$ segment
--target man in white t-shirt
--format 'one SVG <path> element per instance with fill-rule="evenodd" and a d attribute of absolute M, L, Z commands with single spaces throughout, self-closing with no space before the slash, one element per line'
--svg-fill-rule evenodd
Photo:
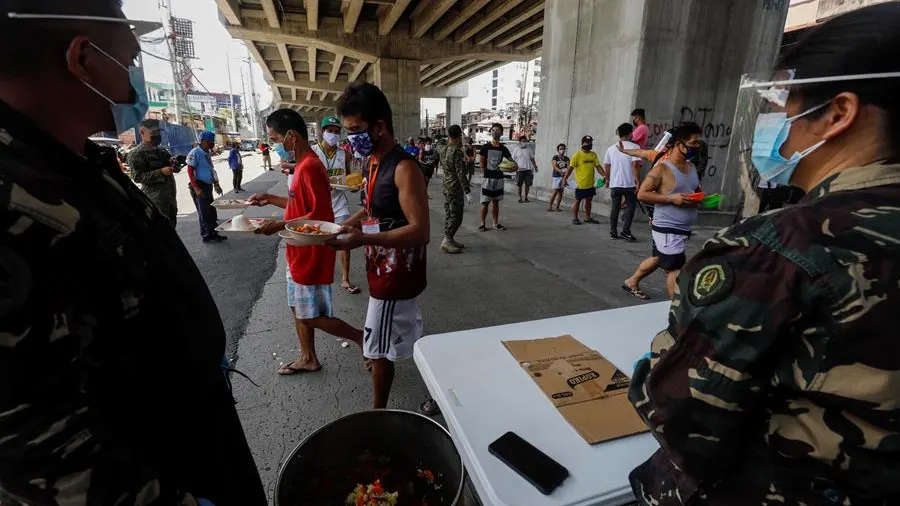
<path fill-rule="evenodd" d="M 346 186 L 346 177 L 350 171 L 350 162 L 347 152 L 339 148 L 342 123 L 334 116 L 326 116 L 320 124 L 322 131 L 322 141 L 311 148 L 320 159 L 325 167 L 331 184 Z M 347 190 L 332 188 L 331 194 L 332 206 L 336 223 L 341 224 L 351 216 Z M 360 292 L 360 288 L 350 282 L 349 274 L 350 260 L 350 250 L 342 250 L 339 255 L 341 260 L 342 288 L 352 295 Z"/>
<path fill-rule="evenodd" d="M 637 203 L 636 193 L 640 178 L 641 159 L 621 152 L 618 148 L 618 142 L 607 149 L 603 162 L 606 174 L 608 174 L 608 185 L 610 189 L 610 238 L 615 239 L 621 238 L 632 242 L 636 240 L 630 231 Z M 616 133 L 625 149 L 641 149 L 638 145 L 630 141 L 633 128 L 631 124 L 623 123 L 617 129 Z M 623 219 L 621 235 L 618 231 L 618 219 L 623 197 L 627 204 L 626 211 Z"/>
<path fill-rule="evenodd" d="M 533 184 L 534 174 L 537 170 L 536 164 L 532 150 L 528 146 L 528 138 L 524 135 L 519 138 L 519 144 L 512 151 L 512 157 L 518 166 L 516 182 L 518 189 L 519 203 L 526 203 L 531 201 L 528 199 L 530 189 Z M 523 185 L 524 187 L 524 197 L 523 194 Z"/>

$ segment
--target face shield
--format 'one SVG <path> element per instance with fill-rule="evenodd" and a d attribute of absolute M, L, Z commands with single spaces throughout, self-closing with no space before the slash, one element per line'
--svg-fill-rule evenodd
<path fill-rule="evenodd" d="M 784 185 L 789 184 L 792 175 L 800 161 L 825 143 L 825 139 L 791 152 L 784 146 L 789 136 L 792 123 L 827 106 L 830 100 L 804 107 L 791 101 L 792 93 L 799 94 L 804 86 L 820 83 L 900 77 L 900 72 L 850 75 L 795 79 L 796 70 L 781 70 L 758 74 L 747 74 L 742 78 L 737 100 L 734 127 L 732 133 L 727 165 L 738 168 L 742 173 L 749 175 L 751 184 L 755 187 L 762 180 Z"/>

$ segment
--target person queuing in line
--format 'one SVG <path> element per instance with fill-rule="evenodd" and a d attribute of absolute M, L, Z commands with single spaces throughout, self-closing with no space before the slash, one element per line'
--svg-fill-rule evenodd
<path fill-rule="evenodd" d="M 550 197 L 547 212 L 555 211 L 560 212 L 565 187 L 563 183 L 570 160 L 566 153 L 566 145 L 563 143 L 559 143 L 556 149 L 556 153 L 551 160 L 552 175 L 551 186 L 552 191 Z"/>
<path fill-rule="evenodd" d="M 464 154 L 465 154 L 466 164 L 467 176 L 466 180 L 468 185 L 471 186 L 471 181 L 474 175 L 475 167 L 475 148 L 474 139 L 468 138 L 466 140 Z"/>
<path fill-rule="evenodd" d="M 404 147 L 405 152 L 407 153 L 418 161 L 419 159 L 420 149 L 417 144 L 417 140 L 413 137 L 408 137 L 407 143 Z"/>
<path fill-rule="evenodd" d="M 386 97 L 379 88 L 369 83 L 355 83 L 348 86 L 338 99 L 336 107 L 355 152 L 370 159 L 366 206 L 344 223 L 341 237 L 329 243 L 337 249 L 352 249 L 365 246 L 366 264 L 370 293 L 365 322 L 365 336 L 362 342 L 364 357 L 372 361 L 373 405 L 375 409 L 386 408 L 395 372 L 394 361 L 412 357 L 414 344 L 422 335 L 423 329 L 418 297 L 426 287 L 426 251 L 430 230 L 424 177 L 415 159 L 396 142 L 393 132 L 392 112 Z M 434 413 L 437 407 L 425 411 Z"/>
<path fill-rule="evenodd" d="M 816 26 L 783 54 L 776 79 L 780 89 L 744 87 L 739 103 L 762 103 L 748 158 L 763 179 L 807 190 L 800 204 L 751 218 L 716 234 L 682 270 L 665 329 L 654 337 L 648 357 L 637 362 L 629 389 L 630 400 L 660 443 L 655 455 L 631 472 L 630 481 L 639 506 L 900 505 L 900 469 L 898 400 L 900 301 L 900 102 L 900 3 L 888 2 L 857 9 Z"/>
<path fill-rule="evenodd" d="M 201 274 L 169 220 L 120 169 L 115 151 L 90 142 L 87 137 L 99 131 L 129 132 L 136 128 L 149 109 L 138 41 L 116 0 L 30 0 L 4 4 L 0 18 L 0 46 L 14 49 L 0 52 L 0 297 L 0 502 L 12 505 L 166 505 L 267 506 L 267 498 L 239 420 L 223 367 L 226 335 L 218 309 Z"/>
<path fill-rule="evenodd" d="M 650 297 L 640 289 L 639 282 L 658 268 L 666 272 L 666 286 L 670 298 L 675 291 L 677 274 L 686 261 L 685 251 L 686 243 L 691 234 L 691 228 L 697 217 L 696 203 L 689 201 L 686 196 L 701 190 L 695 166 L 688 160 L 696 154 L 702 130 L 695 123 L 686 123 L 673 129 L 672 137 L 673 147 L 666 152 L 665 158 L 652 168 L 643 181 L 638 192 L 638 200 L 654 204 L 654 211 L 651 229 L 653 244 L 653 255 L 642 261 L 632 276 L 625 280 L 622 288 L 638 299 L 646 300 Z"/>
<path fill-rule="evenodd" d="M 318 371 L 322 368 L 315 350 L 315 329 L 362 345 L 362 331 L 333 316 L 333 300 L 332 287 L 336 256 L 335 251 L 327 246 L 293 246 L 289 242 L 286 246 L 287 274 L 287 302 L 291 309 L 300 347 L 298 358 L 281 366 L 277 372 L 284 375 Z M 249 198 L 250 205 L 261 206 L 271 205 L 285 209 L 283 219 L 265 220 L 255 232 L 267 235 L 276 234 L 284 230 L 287 222 L 298 219 L 304 219 L 334 222 L 330 185 L 325 167 L 309 145 L 306 124 L 300 114 L 290 109 L 280 109 L 271 113 L 266 121 L 269 140 L 275 145 L 280 145 L 298 161 L 291 177 L 288 198 L 260 192 Z"/>
<path fill-rule="evenodd" d="M 268 143 L 262 141 L 259 146 L 260 151 L 262 155 L 263 166 L 264 170 L 273 170 L 271 159 L 271 149 Z"/>
<path fill-rule="evenodd" d="M 189 179 L 189 189 L 197 210 L 201 236 L 203 242 L 222 242 L 228 238 L 215 231 L 218 224 L 217 210 L 211 205 L 214 199 L 213 191 L 220 195 L 223 193 L 217 179 L 210 152 L 215 142 L 215 133 L 208 131 L 204 131 L 199 135 L 200 143 L 188 153 L 186 160 Z"/>
<path fill-rule="evenodd" d="M 504 197 L 504 175 L 499 166 L 503 160 L 509 160 L 515 163 L 508 148 L 500 142 L 503 132 L 503 126 L 499 123 L 494 123 L 491 128 L 491 141 L 482 146 L 479 153 L 480 165 L 483 171 L 483 177 L 481 185 L 481 203 L 479 231 L 486 231 L 486 219 L 489 205 L 491 209 L 494 229 L 503 231 L 507 228 L 500 223 L 499 215 L 500 211 L 500 203 Z"/>
<path fill-rule="evenodd" d="M 440 155 L 443 173 L 443 189 L 445 200 L 445 220 L 444 237 L 440 247 L 441 251 L 451 254 L 463 253 L 464 245 L 455 240 L 455 235 L 462 223 L 464 206 L 464 200 L 471 203 L 470 186 L 467 177 L 466 158 L 462 144 L 462 131 L 460 125 L 452 125 L 449 129 L 449 142 L 443 149 Z"/>
<path fill-rule="evenodd" d="M 579 218 L 579 211 L 584 201 L 585 223 L 599 224 L 599 221 L 592 219 L 592 200 L 596 194 L 595 179 L 595 173 L 604 177 L 603 168 L 597 155 L 593 150 L 593 138 L 588 135 L 581 138 L 581 149 L 572 156 L 561 186 L 566 187 L 569 178 L 574 171 L 576 180 L 575 200 L 572 210 L 573 217 L 572 222 L 575 226 L 583 224 Z"/>
<path fill-rule="evenodd" d="M 236 141 L 231 144 L 229 152 L 228 159 L 229 168 L 232 170 L 233 176 L 233 188 L 235 193 L 239 193 L 245 191 L 241 185 L 242 181 L 243 169 L 244 168 L 240 151 L 240 143 Z"/>
<path fill-rule="evenodd" d="M 631 113 L 631 120 L 634 127 L 631 140 L 638 145 L 640 149 L 646 149 L 649 136 L 649 128 L 646 122 L 646 111 L 642 108 L 636 108 Z"/>
<path fill-rule="evenodd" d="M 758 185 L 757 192 L 759 200 L 759 205 L 757 210 L 757 214 L 763 213 L 769 210 L 778 209 L 782 208 L 785 203 L 789 187 L 780 185 L 773 181 L 761 180 Z"/>
<path fill-rule="evenodd" d="M 636 192 L 640 182 L 641 158 L 627 155 L 621 152 L 619 148 L 620 143 L 624 149 L 639 149 L 638 145 L 629 140 L 633 131 L 632 124 L 624 123 L 617 128 L 616 133 L 619 140 L 607 149 L 604 159 L 604 171 L 609 175 L 610 201 L 610 238 L 615 239 L 621 238 L 632 242 L 637 239 L 631 234 L 631 228 L 637 204 Z M 626 204 L 626 210 L 622 224 L 621 235 L 618 231 L 619 216 L 623 198 Z"/>
<path fill-rule="evenodd" d="M 530 202 L 528 196 L 534 180 L 534 174 L 537 170 L 536 163 L 532 152 L 527 143 L 528 141 L 527 136 L 522 135 L 519 139 L 519 143 L 512 152 L 512 157 L 518 167 L 516 175 L 519 203 L 525 203 Z"/>
<path fill-rule="evenodd" d="M 435 171 L 440 159 L 437 150 L 434 148 L 433 139 L 429 137 L 425 137 L 422 149 L 419 154 L 419 158 L 426 182 L 426 192 L 431 179 L 433 178 Z"/>
<path fill-rule="evenodd" d="M 338 149 L 338 144 L 340 140 L 341 122 L 335 116 L 327 116 L 321 121 L 322 137 L 321 142 L 311 148 L 326 168 L 326 172 L 332 185 L 336 184 L 346 186 L 346 178 L 350 171 L 350 157 L 346 151 Z M 335 217 L 334 223 L 341 224 L 350 217 L 350 211 L 348 191 L 332 187 L 331 194 L 332 209 Z M 350 282 L 350 250 L 344 250 L 339 253 L 341 261 L 341 287 L 350 294 L 360 294 L 360 288 Z"/>
<path fill-rule="evenodd" d="M 135 183 L 140 184 L 143 191 L 169 221 L 174 228 L 177 223 L 177 204 L 175 178 L 174 159 L 168 151 L 160 147 L 162 138 L 159 126 L 159 121 L 150 119 L 141 122 L 139 128 L 142 142 L 139 146 L 131 151 L 128 156 L 128 163 L 132 170 Z"/>

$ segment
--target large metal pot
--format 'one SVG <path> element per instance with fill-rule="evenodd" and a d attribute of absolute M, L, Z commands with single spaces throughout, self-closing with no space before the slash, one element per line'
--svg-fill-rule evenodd
<path fill-rule="evenodd" d="M 275 492 L 275 506 L 342 506 L 352 488 L 347 483 L 372 483 L 374 476 L 352 476 L 362 454 L 373 454 L 386 457 L 392 470 L 403 473 L 423 465 L 440 477 L 442 502 L 434 505 L 457 506 L 462 495 L 465 474 L 461 458 L 454 445 L 449 433 L 441 425 L 429 418 L 413 412 L 394 410 L 371 410 L 348 415 L 321 427 L 302 441 L 292 452 L 280 470 Z M 321 494 L 323 480 L 331 481 L 340 476 L 328 497 L 313 497 Z"/>

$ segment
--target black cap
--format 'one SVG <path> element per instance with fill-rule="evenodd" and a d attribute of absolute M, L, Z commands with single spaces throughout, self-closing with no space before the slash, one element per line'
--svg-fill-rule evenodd
<path fill-rule="evenodd" d="M 591 143 L 593 142 L 593 138 L 589 135 L 585 135 L 587 136 L 582 137 L 581 142 L 582 146 L 584 144 Z"/>

